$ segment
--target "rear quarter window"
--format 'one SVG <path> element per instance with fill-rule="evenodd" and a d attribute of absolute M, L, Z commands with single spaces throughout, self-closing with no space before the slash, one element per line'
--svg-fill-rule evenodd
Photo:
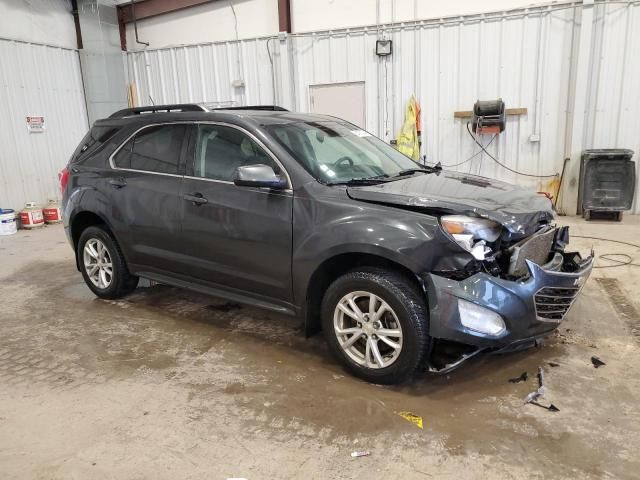
<path fill-rule="evenodd" d="M 71 164 L 88 164 L 95 163 L 93 160 L 94 156 L 104 144 L 116 134 L 120 128 L 115 126 L 93 126 L 82 140 L 74 152 L 70 161 Z"/>

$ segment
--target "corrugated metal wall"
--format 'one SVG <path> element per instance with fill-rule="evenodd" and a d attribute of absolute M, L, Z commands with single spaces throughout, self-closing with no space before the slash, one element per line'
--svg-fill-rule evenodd
<path fill-rule="evenodd" d="M 129 79 L 137 85 L 140 104 L 199 101 L 241 105 L 273 102 L 274 96 L 281 103 L 290 104 L 298 111 L 309 111 L 309 85 L 356 81 L 365 81 L 367 130 L 387 140 L 396 137 L 402 125 L 405 105 L 411 95 L 415 93 L 422 107 L 423 131 L 423 151 L 429 161 L 453 165 L 472 159 L 453 168 L 516 182 L 537 188 L 548 188 L 547 181 L 515 174 L 495 164 L 480 152 L 467 133 L 465 120 L 453 119 L 454 110 L 471 110 L 476 99 L 502 96 L 508 107 L 527 107 L 528 115 L 509 118 L 507 132 L 490 145 L 489 150 L 509 167 L 536 175 L 557 173 L 562 169 L 572 38 L 576 23 L 574 9 L 552 7 L 523 10 L 515 13 L 497 13 L 436 22 L 416 22 L 291 36 L 287 45 L 274 38 L 170 48 L 128 54 Z M 292 70 L 292 92 L 281 83 L 280 58 L 288 47 L 288 57 Z M 375 40 L 381 36 L 393 39 L 394 54 L 381 59 L 375 55 Z M 231 86 L 235 78 L 245 79 L 246 86 L 243 90 Z M 540 136 L 540 141 L 529 141 L 531 134 Z M 272 71 L 269 54 L 274 63 Z"/>
<path fill-rule="evenodd" d="M 309 111 L 309 85 L 364 81 L 366 90 L 366 129 L 388 141 L 397 136 L 402 125 L 405 104 L 413 93 L 422 106 L 423 150 L 428 162 L 440 161 L 454 169 L 497 178 L 542 190 L 555 191 L 554 179 L 525 176 L 511 172 L 484 155 L 466 132 L 466 121 L 452 117 L 455 110 L 471 110 L 476 99 L 503 98 L 508 107 L 527 107 L 527 115 L 508 117 L 507 130 L 486 149 L 512 170 L 535 175 L 559 174 L 567 152 L 566 139 L 575 43 L 580 34 L 581 2 L 566 2 L 511 11 L 471 16 L 291 35 L 286 42 L 270 38 L 171 48 L 128 54 L 129 80 L 138 86 L 140 104 L 200 101 L 229 105 L 268 104 L 275 102 L 299 111 Z M 640 135 L 635 134 L 633 117 L 640 111 L 640 51 L 637 47 L 640 33 L 639 4 L 596 5 L 591 67 L 590 96 L 585 147 L 619 146 L 640 150 Z M 375 56 L 375 40 L 383 36 L 393 40 L 393 56 L 382 58 Z M 245 89 L 232 88 L 232 81 L 241 77 L 246 83 Z"/>
<path fill-rule="evenodd" d="M 614 4 L 597 6 L 594 16 L 593 48 L 591 54 L 591 77 L 589 87 L 588 120 L 585 135 L 585 144 L 587 148 L 629 148 L 635 151 L 636 166 L 640 147 L 640 129 L 637 124 L 640 113 L 640 4 Z M 636 197 L 634 213 L 640 213 L 640 203 L 637 198 L 640 193 L 640 172 L 637 172 Z"/>
<path fill-rule="evenodd" d="M 0 40 L 0 120 L 0 207 L 20 209 L 27 200 L 43 203 L 49 198 L 60 197 L 57 174 L 66 164 L 71 154 L 88 128 L 78 54 L 73 50 L 21 42 Z M 25 116 L 38 115 L 44 116 L 46 131 L 42 133 L 28 133 Z"/>
<path fill-rule="evenodd" d="M 502 97 L 508 107 L 527 107 L 528 115 L 509 117 L 506 133 L 498 137 L 487 149 L 510 168 L 535 175 L 554 174 L 562 169 L 572 39 L 574 25 L 574 9 L 533 9 L 515 14 L 497 14 L 437 22 L 421 22 L 355 31 L 294 37 L 293 60 L 296 82 L 297 110 L 308 110 L 308 87 L 313 84 L 365 80 L 367 94 L 367 129 L 388 140 L 397 136 L 402 126 L 406 102 L 413 93 L 422 106 L 423 152 L 431 163 L 440 161 L 456 170 L 475 173 L 544 189 L 548 181 L 515 174 L 497 165 L 485 155 L 473 155 L 480 151 L 466 131 L 466 119 L 454 119 L 454 111 L 471 110 L 475 100 Z M 380 58 L 374 54 L 375 42 L 379 35 L 392 39 L 394 52 L 390 57 Z M 529 141 L 531 134 L 540 136 L 540 141 Z"/>
<path fill-rule="evenodd" d="M 474 155 L 478 150 L 465 131 L 466 121 L 453 119 L 453 111 L 470 109 L 475 99 L 502 96 L 508 107 L 527 107 L 528 115 L 508 118 L 507 131 L 487 148 L 508 167 L 537 175 L 560 172 L 566 151 L 567 115 L 573 48 L 580 29 L 580 3 L 560 3 L 514 11 L 290 36 L 287 40 L 264 38 L 168 48 L 126 54 L 130 82 L 137 84 L 139 103 L 212 102 L 222 106 L 277 103 L 303 111 L 309 111 L 309 85 L 354 81 L 365 81 L 367 129 L 388 140 L 397 136 L 402 123 L 404 106 L 410 95 L 415 94 L 422 105 L 423 151 L 430 162 L 439 161 L 455 169 L 495 177 L 536 188 L 549 188 L 547 181 L 518 175 L 499 166 L 485 155 Z M 88 127 L 78 55 L 74 50 L 0 39 L 0 143 L 0 207 L 19 208 L 27 200 L 42 202 L 58 195 L 56 176 Z M 640 138 L 636 120 L 640 106 L 640 3 L 596 3 L 592 43 L 585 148 L 625 147 L 640 152 Z M 375 40 L 381 36 L 393 39 L 394 55 L 381 59 L 374 54 Z M 25 121 L 27 115 L 45 115 L 46 133 L 28 134 Z M 244 88 L 231 85 L 235 79 L 245 80 Z M 640 214 L 640 202 L 636 202 L 635 212 Z"/>
<path fill-rule="evenodd" d="M 127 60 L 130 82 L 135 82 L 137 89 L 139 105 L 166 104 L 185 102 L 196 102 L 217 103 L 224 106 L 274 103 L 274 85 L 270 57 L 274 63 L 274 71 L 277 71 L 276 42 L 273 38 L 261 38 L 257 39 L 196 45 L 127 53 Z M 245 88 L 232 86 L 232 81 L 242 79 L 245 83 Z"/>

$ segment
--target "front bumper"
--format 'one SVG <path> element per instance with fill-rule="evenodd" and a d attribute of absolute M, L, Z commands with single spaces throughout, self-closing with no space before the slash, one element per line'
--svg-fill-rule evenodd
<path fill-rule="evenodd" d="M 569 273 L 561 271 L 565 259 L 562 253 L 556 253 L 551 261 L 542 266 L 527 260 L 529 275 L 523 281 L 510 281 L 483 273 L 477 273 L 462 281 L 455 281 L 429 272 L 423 276 L 429 301 L 430 319 L 430 334 L 433 338 L 450 340 L 484 349 L 507 350 L 518 345 L 533 344 L 534 340 L 546 336 L 558 327 L 579 294 L 591 272 L 593 265 L 593 256 L 581 260 L 577 270 Z M 462 324 L 458 307 L 458 299 L 463 299 L 499 314 L 505 323 L 505 330 L 496 336 L 489 335 L 469 329 Z"/>

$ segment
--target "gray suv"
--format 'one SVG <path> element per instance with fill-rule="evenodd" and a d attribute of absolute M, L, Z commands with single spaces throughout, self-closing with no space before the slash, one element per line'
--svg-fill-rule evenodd
<path fill-rule="evenodd" d="M 96 122 L 77 148 L 66 168 L 60 173 L 65 229 L 76 256 L 77 266 L 89 288 L 100 298 L 120 298 L 136 288 L 139 276 L 172 286 L 187 288 L 233 301 L 304 318 L 306 334 L 322 330 L 332 352 L 348 371 L 370 382 L 389 384 L 405 380 L 418 370 L 446 373 L 480 352 L 507 352 L 532 346 L 559 326 L 590 273 L 593 255 L 584 259 L 577 253 L 565 252 L 569 231 L 555 227 L 552 205 L 547 197 L 487 178 L 419 165 L 368 132 L 335 117 L 287 112 L 277 107 L 248 107 L 219 110 L 188 104 L 126 109 Z"/>

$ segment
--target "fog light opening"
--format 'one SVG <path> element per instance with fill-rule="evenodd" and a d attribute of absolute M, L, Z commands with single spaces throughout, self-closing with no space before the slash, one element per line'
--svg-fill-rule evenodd
<path fill-rule="evenodd" d="M 506 330 L 506 326 L 501 316 L 497 313 L 491 310 L 479 306 L 466 300 L 458 299 L 458 307 L 460 318 L 462 325 L 471 330 L 485 335 L 498 336 Z"/>

